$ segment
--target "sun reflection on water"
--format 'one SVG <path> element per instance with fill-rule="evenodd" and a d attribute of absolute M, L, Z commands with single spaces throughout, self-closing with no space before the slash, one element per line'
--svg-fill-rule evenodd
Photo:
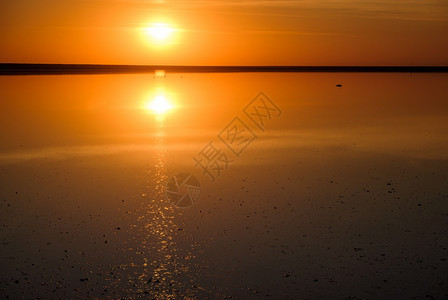
<path fill-rule="evenodd" d="M 196 298 L 198 291 L 194 269 L 198 266 L 192 264 L 196 254 L 193 243 L 190 236 L 183 230 L 182 221 L 182 212 L 175 208 L 165 197 L 165 186 L 168 179 L 168 154 L 165 142 L 165 129 L 166 115 L 162 113 L 156 113 L 153 139 L 154 149 L 152 156 L 153 164 L 147 167 L 147 188 L 142 194 L 140 206 L 129 217 L 130 228 L 127 236 L 123 242 L 122 256 L 117 258 L 123 262 L 114 270 L 115 274 L 120 271 L 119 280 L 115 279 L 115 288 L 127 294 L 134 293 L 143 298 L 147 297 L 159 299 Z"/>
<path fill-rule="evenodd" d="M 158 87 L 153 94 L 148 97 L 143 104 L 143 108 L 148 111 L 152 113 L 156 116 L 156 120 L 158 129 L 158 132 L 162 132 L 160 126 L 163 126 L 164 118 L 160 118 L 175 108 L 173 102 L 174 97 L 173 93 L 169 93 L 164 87 Z"/>
<path fill-rule="evenodd" d="M 176 217 L 182 215 L 165 199 L 165 185 L 168 178 L 167 156 L 167 152 L 164 141 L 164 125 L 165 119 L 163 114 L 157 116 L 156 120 L 157 126 L 155 162 L 154 168 L 150 168 L 148 180 L 148 187 L 153 191 L 147 196 L 143 198 L 146 202 L 145 212 L 140 221 L 143 223 L 145 235 L 141 246 L 149 255 L 144 257 L 145 272 L 139 276 L 151 286 L 151 294 L 158 299 L 172 299 L 178 297 L 180 293 L 184 297 L 195 295 L 191 289 L 192 284 L 185 275 L 189 273 L 189 266 L 186 258 L 191 256 L 190 249 L 183 249 L 178 245 L 177 241 L 181 234 L 180 226 L 176 221 Z"/>

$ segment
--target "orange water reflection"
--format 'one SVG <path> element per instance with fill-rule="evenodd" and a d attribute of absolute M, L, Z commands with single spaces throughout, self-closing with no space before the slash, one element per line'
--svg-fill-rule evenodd
<path fill-rule="evenodd" d="M 306 291 L 304 298 L 328 298 L 327 291 L 337 294 L 355 275 L 361 279 L 364 273 L 374 274 L 375 283 L 388 277 L 399 285 L 380 286 L 391 293 L 409 290 L 423 277 L 429 289 L 444 278 L 440 236 L 446 234 L 442 212 L 445 204 L 448 149 L 448 112 L 446 74 L 183 74 L 169 74 L 161 81 L 151 75 L 15 77 L 0 77 L 0 88 L 4 101 L 0 101 L 0 177 L 1 221 L 8 227 L 2 246 L 10 258 L 2 260 L 3 274 L 16 274 L 2 278 L 14 298 L 34 298 L 13 280 L 29 278 L 30 291 L 44 291 L 42 298 L 196 298 L 215 297 L 219 293 L 245 299 L 254 290 L 260 295 L 282 293 L 297 287 Z M 284 112 L 241 156 L 213 185 L 204 177 L 197 176 L 203 189 L 199 201 L 186 210 L 175 209 L 164 197 L 164 183 L 173 174 L 194 169 L 193 157 L 262 89 Z M 160 116 L 148 112 L 141 105 L 162 87 L 181 96 L 172 103 L 182 107 Z M 426 274 L 417 274 L 415 259 L 424 258 L 438 269 Z M 352 248 L 360 248 L 365 261 L 360 265 L 353 260 Z M 308 289 L 323 282 L 325 277 L 336 283 L 328 288 Z M 394 263 L 408 278 L 386 267 Z M 382 269 L 377 268 L 381 253 L 387 253 Z M 366 296 L 363 286 L 355 294 Z M 20 270 L 32 270 L 25 276 Z M 377 286 L 365 287 L 377 291 Z"/>
<path fill-rule="evenodd" d="M 147 167 L 147 189 L 142 195 L 140 208 L 134 212 L 135 224 L 131 225 L 132 229 L 129 233 L 136 246 L 126 249 L 132 259 L 131 263 L 120 266 L 133 271 L 128 274 L 127 293 L 136 292 L 140 295 L 146 295 L 156 299 L 172 299 L 176 298 L 195 297 L 195 277 L 192 272 L 190 259 L 194 258 L 192 246 L 188 243 L 179 243 L 180 240 L 187 240 L 191 239 L 183 231 L 178 218 L 183 214 L 174 208 L 167 200 L 165 196 L 165 187 L 168 177 L 168 154 L 165 143 L 165 129 L 166 115 L 157 113 L 154 117 L 156 124 L 156 134 L 150 136 L 155 145 L 152 154 L 152 159 L 154 163 Z M 119 289 L 123 289 L 122 283 Z"/>

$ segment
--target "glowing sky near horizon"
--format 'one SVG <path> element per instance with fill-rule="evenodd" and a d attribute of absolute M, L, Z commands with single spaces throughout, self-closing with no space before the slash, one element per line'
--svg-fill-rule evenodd
<path fill-rule="evenodd" d="M 63 1 L 50 0 L 44 1 L 23 0 L 19 1 L 3 1 L 0 5 L 0 62 L 81 63 L 213 65 L 448 65 L 448 2 L 439 0 L 359 1 L 350 0 L 340 1 L 162 1 L 127 0 L 103 1 L 97 0 L 77 1 L 73 0 Z M 150 40 L 142 34 L 149 24 L 165 24 L 166 28 L 151 35 L 156 38 L 176 33 L 168 39 Z"/>

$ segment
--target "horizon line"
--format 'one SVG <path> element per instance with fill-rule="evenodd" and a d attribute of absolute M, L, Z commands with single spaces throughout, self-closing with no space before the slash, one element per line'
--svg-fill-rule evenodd
<path fill-rule="evenodd" d="M 0 63 L 0 75 L 55 75 L 86 74 L 106 74 L 153 73 L 158 70 L 162 70 L 168 73 L 258 73 L 262 72 L 269 73 L 303 73 L 307 72 L 362 73 L 370 72 L 387 73 L 448 73 L 448 66 L 427 66 L 423 65 L 411 66 L 349 66 L 345 65 L 335 66 L 302 66 L 294 65 L 290 66 L 280 65 L 235 65 L 231 66 L 209 65 L 150 65 L 106 64 L 61 64 L 39 63 Z"/>

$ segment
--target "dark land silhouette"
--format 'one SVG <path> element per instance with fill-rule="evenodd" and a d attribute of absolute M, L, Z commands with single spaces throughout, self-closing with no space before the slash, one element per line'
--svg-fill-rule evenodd
<path fill-rule="evenodd" d="M 192 66 L 170 65 L 116 65 L 94 64 L 39 64 L 17 63 L 0 63 L 0 75 L 43 75 L 84 74 L 108 74 L 131 73 L 152 73 L 158 70 L 163 70 L 169 73 L 232 73 L 255 72 L 286 72 L 290 73 L 297 72 L 350 72 L 355 73 L 360 72 L 413 73 L 444 73 L 448 72 L 448 66 Z"/>

